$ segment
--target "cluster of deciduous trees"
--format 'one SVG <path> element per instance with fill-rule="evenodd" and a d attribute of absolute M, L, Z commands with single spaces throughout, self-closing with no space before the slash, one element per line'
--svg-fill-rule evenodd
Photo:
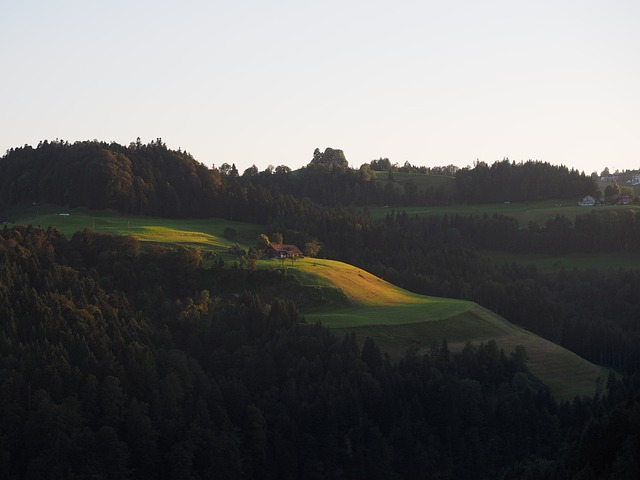
<path fill-rule="evenodd" d="M 523 349 L 507 355 L 492 343 L 466 348 L 459 354 L 450 354 L 444 342 L 422 357 L 410 352 L 398 365 L 392 365 L 369 339 L 360 349 L 352 335 L 340 340 L 320 325 L 306 325 L 293 302 L 274 296 L 273 285 L 288 284 L 279 291 L 295 291 L 295 280 L 279 272 L 226 269 L 216 262 L 211 269 L 202 269 L 197 252 L 181 249 L 140 251 L 134 239 L 81 232 L 68 240 L 55 231 L 18 227 L 0 233 L 0 472 L 3 478 L 54 478 L 61 477 L 142 478 L 423 478 L 425 473 L 442 478 L 535 478 L 535 474 L 592 472 L 599 479 L 635 466 L 637 408 L 628 402 L 634 384 L 610 378 L 607 396 L 558 405 L 527 373 Z M 562 444 L 573 446 L 563 455 Z"/>
<path fill-rule="evenodd" d="M 396 172 L 435 175 L 454 177 L 460 168 L 453 165 L 430 167 L 413 165 L 406 160 L 402 166 L 400 166 L 396 163 L 392 163 L 388 158 L 380 158 L 372 161 L 369 164 L 370 169 L 377 172 Z"/>

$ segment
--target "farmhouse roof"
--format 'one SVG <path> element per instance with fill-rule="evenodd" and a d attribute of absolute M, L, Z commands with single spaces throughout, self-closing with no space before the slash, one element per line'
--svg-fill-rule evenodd
<path fill-rule="evenodd" d="M 291 256 L 295 256 L 302 255 L 302 253 L 297 246 L 293 245 L 285 244 L 276 244 L 272 243 L 269 247 L 275 251 L 281 253 Z"/>
<path fill-rule="evenodd" d="M 609 202 L 622 205 L 626 205 L 632 202 L 633 198 L 631 195 L 625 192 L 621 192 L 613 194 L 609 198 Z"/>

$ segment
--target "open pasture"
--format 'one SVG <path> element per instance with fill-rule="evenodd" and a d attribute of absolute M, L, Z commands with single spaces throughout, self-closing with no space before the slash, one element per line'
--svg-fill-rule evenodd
<path fill-rule="evenodd" d="M 16 223 L 29 224 L 43 228 L 53 227 L 69 237 L 74 233 L 85 228 L 90 228 L 99 233 L 106 233 L 120 235 L 131 235 L 142 242 L 172 244 L 212 251 L 223 251 L 236 242 L 244 248 L 253 243 L 264 228 L 258 225 L 217 219 L 172 219 L 153 217 L 123 215 L 109 210 L 93 211 L 81 208 L 66 209 L 53 206 L 35 206 L 27 208 L 17 209 L 10 211 L 10 216 Z M 222 237 L 226 227 L 236 231 L 236 239 Z"/>
<path fill-rule="evenodd" d="M 566 200 L 534 202 L 485 204 L 480 205 L 472 204 L 464 204 L 444 206 L 406 206 L 370 207 L 366 210 L 372 219 L 379 219 L 383 218 L 392 211 L 399 212 L 404 211 L 411 216 L 418 216 L 465 215 L 474 215 L 478 216 L 499 214 L 514 217 L 522 227 L 531 222 L 535 222 L 541 225 L 558 215 L 563 216 L 573 222 L 577 214 L 587 214 L 593 211 L 599 212 L 604 211 L 617 211 L 638 208 L 632 205 L 621 205 L 582 207 L 577 205 L 578 199 L 574 203 Z"/>
<path fill-rule="evenodd" d="M 565 270 L 581 269 L 601 271 L 614 270 L 621 268 L 628 268 L 640 265 L 640 254 L 631 252 L 591 253 L 574 253 L 559 255 L 533 254 L 520 254 L 504 252 L 485 251 L 480 253 L 496 264 L 509 264 L 514 263 L 522 265 L 534 265 L 538 271 L 547 273 Z"/>
<path fill-rule="evenodd" d="M 565 349 L 509 322 L 500 316 L 472 302 L 460 300 L 422 296 L 404 290 L 353 266 L 334 261 L 305 259 L 294 262 L 291 272 L 298 275 L 302 272 L 301 280 L 320 286 L 330 286 L 340 288 L 353 303 L 350 307 L 327 310 L 319 309 L 304 313 L 309 322 L 319 321 L 337 332 L 354 332 L 361 344 L 369 336 L 394 360 L 400 359 L 409 348 L 423 353 L 446 338 L 450 351 L 461 351 L 467 343 L 484 343 L 493 340 L 508 353 L 514 350 L 517 345 L 524 345 L 529 357 L 528 365 L 531 372 L 551 389 L 557 398 L 568 400 L 578 395 L 594 395 L 597 378 L 604 380 L 608 377 L 608 369 L 593 364 Z"/>

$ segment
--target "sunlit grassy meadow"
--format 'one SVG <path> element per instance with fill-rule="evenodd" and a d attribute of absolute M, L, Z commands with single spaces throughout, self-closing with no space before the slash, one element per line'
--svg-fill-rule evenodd
<path fill-rule="evenodd" d="M 607 379 L 608 369 L 593 364 L 565 349 L 509 322 L 500 316 L 472 302 L 460 300 L 423 296 L 406 291 L 356 267 L 339 262 L 327 260 L 304 259 L 295 261 L 288 271 L 315 285 L 340 288 L 352 302 L 352 306 L 328 310 L 319 308 L 306 313 L 307 320 L 311 322 L 319 321 L 336 331 L 354 332 L 361 343 L 369 336 L 393 359 L 398 359 L 410 348 L 422 353 L 446 339 L 451 351 L 459 351 L 468 343 L 478 343 L 493 340 L 508 353 L 514 350 L 517 345 L 524 345 L 529 355 L 528 365 L 532 373 L 550 388 L 559 399 L 570 399 L 578 395 L 592 395 L 595 391 L 597 379 Z"/>
<path fill-rule="evenodd" d="M 170 219 L 157 217 L 135 216 L 125 215 L 108 210 L 92 211 L 81 208 L 67 209 L 51 206 L 34 206 L 10 211 L 10 216 L 16 223 L 29 224 L 43 228 L 54 227 L 65 235 L 70 236 L 77 231 L 87 228 L 93 229 L 97 232 L 121 235 L 131 235 L 142 242 L 173 244 L 213 251 L 223 251 L 236 242 L 245 248 L 252 244 L 263 229 L 260 225 L 216 219 Z M 234 238 L 223 238 L 225 228 L 233 229 L 237 234 Z"/>

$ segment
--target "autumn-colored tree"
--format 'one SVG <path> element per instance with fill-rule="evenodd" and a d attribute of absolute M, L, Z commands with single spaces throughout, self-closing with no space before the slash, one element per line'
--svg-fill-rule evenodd
<path fill-rule="evenodd" d="M 257 238 L 254 247 L 257 251 L 262 252 L 271 244 L 271 242 L 269 238 L 266 234 L 260 234 Z"/>
<path fill-rule="evenodd" d="M 304 244 L 304 252 L 306 256 L 314 258 L 317 257 L 318 254 L 321 248 L 321 244 L 318 242 L 314 240 L 311 241 Z"/>

